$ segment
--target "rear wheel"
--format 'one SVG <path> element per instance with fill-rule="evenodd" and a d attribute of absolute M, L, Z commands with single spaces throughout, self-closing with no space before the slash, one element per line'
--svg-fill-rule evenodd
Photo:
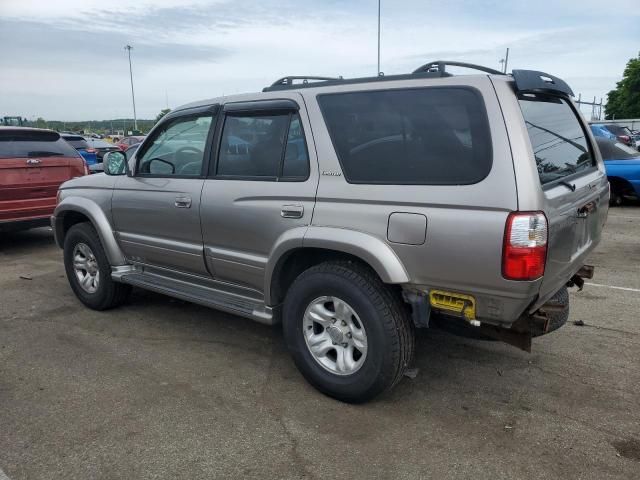
<path fill-rule="evenodd" d="M 364 402 L 393 387 L 399 380 L 412 359 L 414 347 L 414 330 L 405 305 L 398 296 L 369 269 L 352 262 L 327 262 L 308 269 L 299 276 L 288 291 L 284 302 L 283 323 L 285 340 L 297 366 L 306 379 L 320 391 L 339 400 L 356 403 Z"/>
<path fill-rule="evenodd" d="M 90 223 L 80 223 L 71 227 L 65 237 L 64 244 L 64 262 L 66 274 L 71 287 L 78 299 L 88 307 L 97 310 L 105 310 L 122 304 L 127 298 L 131 290 L 131 286 L 115 282 L 111 278 L 111 268 L 97 233 Z"/>

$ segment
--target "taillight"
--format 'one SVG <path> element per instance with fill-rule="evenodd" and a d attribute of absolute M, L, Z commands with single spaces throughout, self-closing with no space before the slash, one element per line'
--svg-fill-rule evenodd
<path fill-rule="evenodd" d="M 626 135 L 620 135 L 619 134 L 618 139 L 625 143 L 630 143 L 630 137 Z"/>
<path fill-rule="evenodd" d="M 502 271 L 504 278 L 511 280 L 534 280 L 540 278 L 544 273 L 547 249 L 548 229 L 546 216 L 541 212 L 512 212 L 507 219 L 503 247 Z"/>

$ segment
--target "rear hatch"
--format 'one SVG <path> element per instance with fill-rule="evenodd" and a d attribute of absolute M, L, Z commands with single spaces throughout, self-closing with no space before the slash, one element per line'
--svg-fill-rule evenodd
<path fill-rule="evenodd" d="M 57 191 L 60 184 L 67 180 L 84 174 L 84 164 L 77 152 L 62 140 L 58 133 L 44 130 L 18 129 L 0 129 L 0 222 L 24 220 L 50 215 L 55 207 Z"/>
<path fill-rule="evenodd" d="M 542 189 L 542 208 L 548 220 L 548 237 L 546 266 L 536 307 L 545 301 L 561 288 L 583 265 L 587 256 L 599 242 L 608 209 L 608 185 L 601 158 L 595 148 L 587 125 L 567 96 L 541 93 L 518 93 L 518 100 L 532 148 L 539 179 Z"/>

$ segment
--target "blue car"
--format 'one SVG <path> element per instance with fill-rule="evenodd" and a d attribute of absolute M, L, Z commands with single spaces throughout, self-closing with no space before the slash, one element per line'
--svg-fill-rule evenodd
<path fill-rule="evenodd" d="M 601 137 L 595 137 L 604 161 L 606 172 L 609 180 L 611 191 L 611 197 L 610 201 L 611 205 L 621 205 L 626 197 L 640 198 L 640 153 L 632 148 L 623 144 L 616 140 L 612 140 Z"/>
<path fill-rule="evenodd" d="M 598 124 L 591 124 L 590 126 L 592 133 L 595 137 L 599 137 L 606 138 L 612 140 L 616 140 L 616 135 L 609 131 L 604 125 Z"/>
<path fill-rule="evenodd" d="M 61 137 L 74 148 L 78 151 L 88 165 L 90 166 L 98 163 L 97 154 L 96 150 L 90 146 L 85 138 L 79 135 L 69 134 L 62 133 Z"/>

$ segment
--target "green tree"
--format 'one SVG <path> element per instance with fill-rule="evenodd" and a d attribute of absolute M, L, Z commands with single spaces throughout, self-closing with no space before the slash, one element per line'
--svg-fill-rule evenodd
<path fill-rule="evenodd" d="M 157 116 L 155 120 L 155 123 L 157 123 L 167 114 L 172 110 L 168 108 L 164 108 L 166 109 L 162 109 L 160 113 Z"/>
<path fill-rule="evenodd" d="M 608 93 L 608 96 L 605 119 L 640 118 L 640 53 L 637 58 L 633 58 L 629 60 L 624 71 L 622 80 L 618 82 L 616 88 Z"/>
<path fill-rule="evenodd" d="M 47 123 L 42 117 L 38 117 L 35 123 L 35 126 L 38 128 L 47 128 Z"/>

